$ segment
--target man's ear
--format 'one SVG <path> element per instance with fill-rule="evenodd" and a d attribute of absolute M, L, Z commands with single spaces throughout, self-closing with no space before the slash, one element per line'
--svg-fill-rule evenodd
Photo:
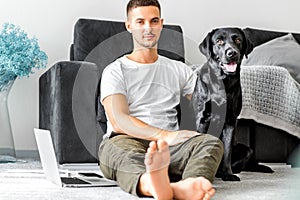
<path fill-rule="evenodd" d="M 217 29 L 215 29 L 213 30 L 207 34 L 207 35 L 204 39 L 200 44 L 199 46 L 200 52 L 206 56 L 207 58 L 211 58 L 213 53 L 212 50 L 211 37 L 213 34 Z"/>
<path fill-rule="evenodd" d="M 131 33 L 132 32 L 131 29 L 131 25 L 129 21 L 128 22 L 128 18 L 125 22 L 125 26 L 128 32 Z"/>
<path fill-rule="evenodd" d="M 163 29 L 164 21 L 164 19 L 163 18 L 159 19 L 161 20 L 161 29 Z"/>

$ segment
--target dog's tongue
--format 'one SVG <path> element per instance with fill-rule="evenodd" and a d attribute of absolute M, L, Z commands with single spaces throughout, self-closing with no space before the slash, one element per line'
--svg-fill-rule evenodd
<path fill-rule="evenodd" d="M 225 67 L 227 71 L 231 72 L 235 72 L 237 67 L 237 64 L 234 62 L 232 62 L 228 64 L 224 64 L 224 68 Z"/>

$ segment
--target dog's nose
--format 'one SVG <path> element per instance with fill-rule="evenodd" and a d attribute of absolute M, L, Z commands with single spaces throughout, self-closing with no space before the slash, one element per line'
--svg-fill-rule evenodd
<path fill-rule="evenodd" d="M 237 55 L 237 52 L 233 49 L 227 49 L 226 54 L 227 57 L 230 58 L 231 58 Z"/>

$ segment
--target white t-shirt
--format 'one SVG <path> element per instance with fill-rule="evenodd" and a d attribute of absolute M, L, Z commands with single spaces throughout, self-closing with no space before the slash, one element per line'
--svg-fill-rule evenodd
<path fill-rule="evenodd" d="M 150 125 L 156 127 L 166 130 L 175 131 L 179 129 L 177 118 L 177 112 L 175 107 L 180 103 L 180 95 L 187 96 L 185 95 L 193 93 L 196 80 L 196 76 L 192 69 L 185 64 L 162 56 L 159 56 L 155 63 L 147 64 L 141 64 L 128 59 L 126 55 L 125 55 L 112 63 L 105 68 L 102 75 L 101 84 L 101 103 L 105 97 L 114 94 L 122 94 L 126 96 L 128 103 L 130 115 L 137 118 Z M 106 136 L 109 136 L 113 130 L 110 122 L 108 119 Z"/>

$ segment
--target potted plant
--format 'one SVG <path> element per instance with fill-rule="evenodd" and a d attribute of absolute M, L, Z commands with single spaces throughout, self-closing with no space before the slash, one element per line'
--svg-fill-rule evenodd
<path fill-rule="evenodd" d="M 45 52 L 41 51 L 36 37 L 29 38 L 27 34 L 20 27 L 10 23 L 4 23 L 0 32 L 0 128 L 0 163 L 7 162 L 15 162 L 15 154 L 13 138 L 11 128 L 7 103 L 7 98 L 10 90 L 14 82 L 17 77 L 28 77 L 32 73 L 34 68 L 38 69 L 46 67 L 48 58 Z"/>

